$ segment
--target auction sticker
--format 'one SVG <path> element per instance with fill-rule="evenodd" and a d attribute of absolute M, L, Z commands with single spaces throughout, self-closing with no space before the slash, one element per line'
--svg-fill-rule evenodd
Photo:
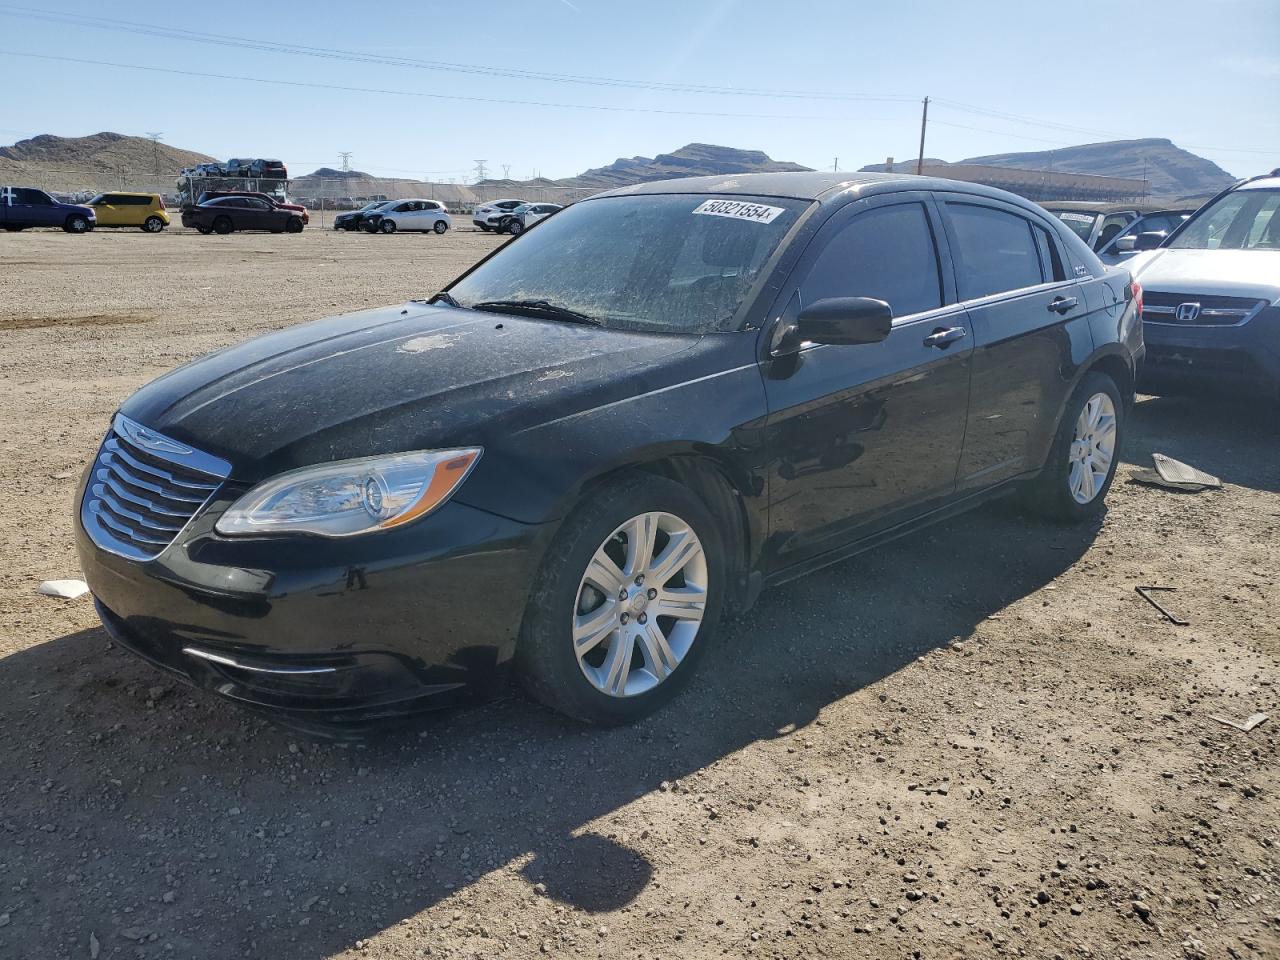
<path fill-rule="evenodd" d="M 706 200 L 694 210 L 694 214 L 718 216 L 768 224 L 785 212 L 785 208 L 774 207 L 751 202 L 721 199 Z"/>
<path fill-rule="evenodd" d="M 1062 212 L 1058 214 L 1060 220 L 1074 222 L 1091 222 L 1095 219 L 1095 215 L 1091 214 L 1084 214 L 1069 212 Z"/>

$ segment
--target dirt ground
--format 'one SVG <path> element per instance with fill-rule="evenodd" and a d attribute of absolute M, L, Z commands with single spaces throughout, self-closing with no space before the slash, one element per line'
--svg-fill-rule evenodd
<path fill-rule="evenodd" d="M 110 644 L 88 603 L 37 596 L 41 579 L 79 575 L 71 538 L 74 487 L 119 402 L 140 384 L 178 363 L 254 334 L 336 312 L 428 294 L 499 241 L 461 229 L 443 237 L 341 235 L 313 228 L 300 236 L 34 232 L 0 236 L 0 556 L 0 958 L 68 958 L 589 957 L 1280 958 L 1280 696 L 1280 416 L 1261 405 L 1150 397 L 1138 403 L 1105 519 L 1089 528 L 1055 528 L 997 504 L 766 594 L 752 613 L 728 627 L 700 677 L 673 706 L 635 727 L 587 731 L 512 693 L 498 702 L 437 715 L 360 744 L 311 741 L 173 682 Z M 1223 476 L 1226 489 L 1187 496 L 1125 482 L 1157 450 Z M 1163 600 L 1192 623 L 1174 627 L 1133 592 L 1142 583 L 1176 586 Z M 1260 710 L 1271 718 L 1247 734 L 1210 718 L 1241 720 Z"/>

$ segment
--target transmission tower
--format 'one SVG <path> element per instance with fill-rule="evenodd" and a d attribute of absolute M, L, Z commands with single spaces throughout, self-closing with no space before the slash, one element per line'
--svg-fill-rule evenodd
<path fill-rule="evenodd" d="M 353 152 L 349 151 L 343 151 L 338 153 L 341 158 L 341 168 L 343 172 L 350 172 L 350 159 Z"/>
<path fill-rule="evenodd" d="M 503 174 L 503 179 L 510 179 L 509 172 L 511 168 L 511 164 L 502 164 Z"/>
<path fill-rule="evenodd" d="M 475 160 L 475 176 L 477 182 L 482 181 L 487 178 L 487 168 L 485 160 Z"/>
<path fill-rule="evenodd" d="M 148 132 L 146 135 L 148 139 L 152 141 L 153 145 L 154 169 L 155 177 L 159 178 L 161 174 L 159 153 L 158 151 L 159 143 L 162 133 L 160 132 Z"/>

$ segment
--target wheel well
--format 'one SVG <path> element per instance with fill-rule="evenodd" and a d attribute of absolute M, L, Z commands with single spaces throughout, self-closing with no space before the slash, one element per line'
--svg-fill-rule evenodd
<path fill-rule="evenodd" d="M 732 585 L 727 610 L 740 613 L 753 603 L 756 591 L 750 581 L 752 549 L 757 538 L 749 519 L 743 489 L 731 479 L 729 471 L 712 458 L 695 454 L 677 454 L 621 468 L 594 478 L 589 485 L 594 486 L 628 472 L 645 472 L 678 483 L 694 492 L 714 515 L 723 522 L 724 547 L 731 564 L 728 581 Z"/>
<path fill-rule="evenodd" d="M 1119 355 L 1111 354 L 1100 358 L 1090 365 L 1086 372 L 1096 371 L 1107 375 L 1115 382 L 1120 391 L 1122 398 L 1126 404 L 1131 404 L 1134 397 L 1135 386 L 1133 372 L 1128 364 Z"/>

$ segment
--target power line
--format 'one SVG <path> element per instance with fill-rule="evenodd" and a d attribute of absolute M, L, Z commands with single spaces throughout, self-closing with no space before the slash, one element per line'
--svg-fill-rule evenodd
<path fill-rule="evenodd" d="M 150 36 L 293 55 L 440 71 L 571 84 L 641 89 L 664 92 L 839 101 L 908 102 L 916 98 L 906 95 L 868 95 L 844 93 L 731 87 L 555 73 L 485 65 L 398 57 L 342 49 L 284 43 L 254 38 L 208 33 L 123 20 L 0 4 L 0 14 L 63 24 L 126 32 Z"/>
<path fill-rule="evenodd" d="M 219 80 L 230 80 L 291 87 L 469 102 L 625 113 L 713 117 L 723 118 L 822 121 L 830 118 L 811 115 L 790 115 L 681 110 L 592 104 L 580 104 L 447 94 L 365 87 L 231 75 L 71 57 L 0 49 L 0 54 L 48 61 L 98 66 Z"/>

